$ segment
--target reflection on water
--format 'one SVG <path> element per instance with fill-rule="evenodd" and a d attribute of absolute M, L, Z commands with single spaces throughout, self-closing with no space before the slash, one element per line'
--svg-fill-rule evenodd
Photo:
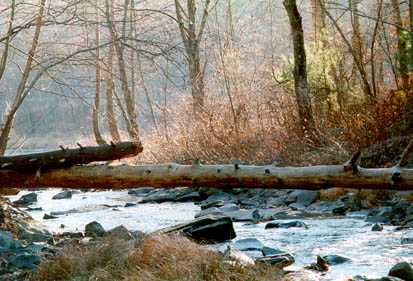
<path fill-rule="evenodd" d="M 240 222 L 234 224 L 237 235 L 235 240 L 252 237 L 259 239 L 267 246 L 292 253 L 296 261 L 292 268 L 301 267 L 315 262 L 317 255 L 337 254 L 351 257 L 353 261 L 345 264 L 332 266 L 325 276 L 319 277 L 323 280 L 345 280 L 359 274 L 371 277 L 379 277 L 386 276 L 390 268 L 399 261 L 406 261 L 413 262 L 413 244 L 401 244 L 401 238 L 406 235 L 412 236 L 413 230 L 393 232 L 393 227 L 388 226 L 381 232 L 371 232 L 372 225 L 356 218 L 326 218 L 318 219 L 314 218 L 304 220 L 309 227 L 308 231 L 301 228 L 279 229 L 264 229 L 265 223 L 256 225 Z M 96 219 L 106 230 L 121 224 L 132 230 L 138 230 L 149 232 L 185 221 L 193 219 L 195 213 L 199 211 L 199 207 L 191 203 L 139 204 L 135 206 L 124 208 L 125 202 L 136 202 L 140 199 L 129 195 L 124 191 L 111 191 L 93 192 L 74 194 L 72 199 L 51 200 L 52 196 L 61 191 L 57 189 L 50 189 L 37 192 L 39 203 L 30 207 L 42 207 L 44 211 L 33 211 L 29 212 L 34 218 L 49 226 L 55 231 L 70 231 L 83 230 L 86 224 Z M 61 216 L 57 219 L 47 220 L 42 219 L 44 214 L 59 211 L 65 211 L 82 207 L 82 213 L 73 213 Z M 10 196 L 12 201 L 29 192 L 23 191 L 17 196 Z M 59 228 L 62 223 L 66 228 Z"/>

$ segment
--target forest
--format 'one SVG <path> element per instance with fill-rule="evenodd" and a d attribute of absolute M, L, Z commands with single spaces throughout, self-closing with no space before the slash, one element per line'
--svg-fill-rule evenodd
<path fill-rule="evenodd" d="M 194 1 L 72 0 L 53 1 L 39 0 L 7 0 L 0 3 L 0 53 L 0 109 L 1 115 L 0 155 L 11 153 L 20 148 L 35 149 L 55 148 L 59 145 L 73 146 L 77 143 L 101 145 L 120 141 L 141 140 L 145 149 L 137 161 L 141 163 L 188 162 L 198 158 L 205 163 L 227 163 L 235 159 L 248 164 L 263 164 L 304 165 L 341 162 L 358 149 L 363 149 L 381 141 L 410 134 L 412 130 L 413 111 L 412 76 L 413 42 L 412 1 L 392 0 L 339 1 L 215 0 Z"/>

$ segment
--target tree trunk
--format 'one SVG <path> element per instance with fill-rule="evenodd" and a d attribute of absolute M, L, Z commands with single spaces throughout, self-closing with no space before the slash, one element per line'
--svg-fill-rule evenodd
<path fill-rule="evenodd" d="M 124 45 L 118 41 L 115 45 L 115 49 L 118 59 L 118 65 L 121 87 L 124 96 L 126 107 L 126 111 L 130 124 L 128 133 L 132 139 L 137 140 L 139 139 L 139 126 L 137 120 L 137 115 L 135 109 L 135 101 L 132 97 L 132 94 L 129 87 L 126 72 L 126 68 L 124 58 Z M 109 8 L 109 4 L 108 0 L 105 0 L 106 12 L 106 20 L 110 34 L 114 38 L 116 38 L 115 28 L 113 22 L 110 18 Z M 122 38 L 125 37 L 125 27 L 127 19 L 127 9 L 129 1 L 125 0 L 124 15 L 122 22 Z"/>
<path fill-rule="evenodd" d="M 398 53 L 399 71 L 401 79 L 401 85 L 397 85 L 408 93 L 411 90 L 408 66 L 409 68 L 409 56 L 406 39 L 403 38 L 403 24 L 400 12 L 400 6 L 398 0 L 392 0 L 393 11 L 395 20 L 398 46 Z"/>
<path fill-rule="evenodd" d="M 120 136 L 118 130 L 117 124 L 116 123 L 114 111 L 113 96 L 114 89 L 115 87 L 113 73 L 114 46 L 112 43 L 109 47 L 108 56 L 107 68 L 106 77 L 106 109 L 108 125 L 111 136 L 114 142 L 120 142 Z M 113 21 L 114 15 L 113 4 L 113 0 L 110 0 L 110 4 L 109 9 L 110 9 L 109 16 L 111 21 Z M 114 37 L 110 36 L 112 42 L 114 39 Z"/>
<path fill-rule="evenodd" d="M 12 35 L 12 31 L 15 14 L 15 0 L 12 0 L 11 7 L 11 11 L 9 23 L 8 31 L 6 40 L 3 52 L 0 63 L 0 82 L 2 78 L 6 67 L 7 60 L 9 47 Z"/>
<path fill-rule="evenodd" d="M 283 3 L 287 11 L 290 23 L 294 49 L 294 79 L 296 100 L 298 108 L 299 119 L 301 127 L 301 132 L 304 137 L 312 135 L 315 129 L 315 125 L 311 109 L 311 102 L 309 97 L 307 81 L 306 61 L 306 57 L 304 45 L 304 35 L 302 25 L 302 20 L 297 7 L 295 0 L 285 0 Z"/>
<path fill-rule="evenodd" d="M 352 76 L 352 80 L 355 81 L 356 79 L 356 75 L 358 71 L 358 67 L 357 64 L 359 64 L 363 68 L 363 72 L 366 72 L 363 54 L 363 43 L 361 37 L 360 22 L 360 18 L 358 14 L 358 5 L 360 1 L 361 0 L 351 0 L 350 2 L 351 6 L 352 24 L 353 31 L 352 34 L 352 47 L 355 52 L 356 56 L 353 59 Z"/>
<path fill-rule="evenodd" d="M 211 0 L 206 0 L 200 25 L 199 26 L 198 31 L 196 31 L 196 7 L 195 0 L 187 0 L 187 11 L 185 11 L 179 1 L 180 0 L 175 0 L 175 9 L 180 32 L 185 48 L 189 69 L 191 90 L 193 101 L 193 107 L 195 115 L 199 117 L 200 114 L 204 105 L 205 90 L 204 77 L 204 71 L 201 66 L 199 46 L 203 35 L 204 29 L 208 15 L 208 8 Z"/>
<path fill-rule="evenodd" d="M 23 97 L 23 93 L 25 89 L 28 78 L 32 69 L 32 65 L 38 44 L 38 40 L 40 35 L 45 4 L 45 0 L 40 0 L 40 5 L 39 12 L 36 24 L 35 32 L 33 38 L 31 48 L 29 51 L 24 70 L 11 109 L 6 119 L 5 125 L 2 129 L 0 137 L 0 155 L 4 155 L 7 145 L 17 109 L 21 104 L 21 100 Z"/>
<path fill-rule="evenodd" d="M 350 170 L 346 170 L 344 165 L 301 167 L 247 166 L 240 166 L 236 169 L 231 165 L 202 165 L 198 166 L 170 164 L 150 166 L 130 166 L 126 165 L 114 166 L 101 165 L 97 166 L 76 166 L 69 168 L 51 170 L 42 173 L 37 181 L 34 173 L 24 173 L 12 170 L 0 170 L 0 187 L 7 188 L 59 187 L 74 188 L 122 189 L 143 187 L 170 188 L 182 186 L 189 187 L 205 187 L 227 189 L 240 187 L 249 188 L 282 189 L 325 189 L 333 187 L 368 189 L 386 189 L 413 190 L 413 170 L 397 168 L 372 169 L 358 168 L 356 173 Z"/>
<path fill-rule="evenodd" d="M 66 149 L 61 146 L 61 150 L 41 153 L 17 155 L 15 156 L 0 157 L 0 170 L 14 170 L 22 173 L 26 173 L 40 169 L 44 170 L 53 169 L 61 167 L 70 167 L 79 164 L 87 164 L 91 162 L 100 161 L 116 160 L 135 156 L 143 150 L 141 143 L 137 142 L 124 142 L 116 144 L 112 142 L 111 145 L 84 147 L 78 144 L 79 148 L 75 149 Z"/>
<path fill-rule="evenodd" d="M 100 55 L 100 49 L 97 49 L 95 55 L 95 96 L 93 112 L 93 129 L 96 142 L 99 145 L 105 145 L 107 144 L 105 140 L 103 138 L 100 131 L 99 124 L 99 110 L 100 102 L 101 82 L 101 78 Z M 96 24 L 95 31 L 95 44 L 97 47 L 100 43 L 99 32 L 99 26 L 100 25 Z M 97 18 L 98 17 L 98 13 L 96 13 Z"/>
<path fill-rule="evenodd" d="M 316 0 L 311 0 L 312 12 L 312 18 L 314 33 L 314 40 L 317 45 L 318 41 L 322 38 L 320 38 L 322 31 L 325 27 L 325 16 L 323 11 L 320 6 L 319 2 Z"/>

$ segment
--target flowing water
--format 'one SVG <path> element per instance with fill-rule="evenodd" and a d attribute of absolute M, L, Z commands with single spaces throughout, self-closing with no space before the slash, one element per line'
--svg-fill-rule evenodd
<path fill-rule="evenodd" d="M 309 226 L 308 230 L 300 228 L 280 229 L 264 229 L 265 223 L 252 225 L 248 223 L 236 222 L 234 225 L 237 236 L 233 241 L 246 238 L 257 238 L 266 246 L 290 252 L 295 257 L 295 263 L 289 267 L 293 269 L 315 263 L 317 255 L 338 254 L 352 257 L 352 262 L 339 265 L 330 266 L 330 270 L 324 276 L 320 276 L 320 280 L 347 280 L 357 275 L 364 275 L 371 278 L 386 276 L 390 268 L 399 261 L 413 262 L 413 244 L 401 244 L 402 237 L 413 235 L 413 230 L 393 231 L 393 227 L 388 226 L 381 232 L 371 232 L 372 225 L 367 223 L 362 219 L 354 217 L 347 217 L 335 218 L 314 218 L 302 220 Z M 193 219 L 195 213 L 200 210 L 199 206 L 189 203 L 138 204 L 129 208 L 122 207 L 128 202 L 137 202 L 141 198 L 128 195 L 126 190 L 93 192 L 73 194 L 73 199 L 51 200 L 52 196 L 62 190 L 56 189 L 47 189 L 36 192 L 38 196 L 38 203 L 30 206 L 31 208 L 42 207 L 42 211 L 28 211 L 31 216 L 48 226 L 56 232 L 83 230 L 86 224 L 95 220 L 102 224 L 105 229 L 110 229 L 121 224 L 125 225 L 128 229 L 149 232 L 185 221 Z M 43 220 L 43 214 L 54 212 L 65 212 L 78 207 L 83 212 L 59 215 L 57 219 Z M 12 201 L 29 192 L 21 191 L 18 195 L 9 197 Z"/>

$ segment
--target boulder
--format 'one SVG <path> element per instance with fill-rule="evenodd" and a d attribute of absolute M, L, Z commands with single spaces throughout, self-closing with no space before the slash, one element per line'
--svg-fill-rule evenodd
<path fill-rule="evenodd" d="M 284 196 L 280 196 L 276 198 L 272 198 L 268 200 L 267 201 L 267 205 L 272 206 L 274 206 L 286 204 L 286 200 L 288 196 L 286 195 L 282 195 Z"/>
<path fill-rule="evenodd" d="M 300 190 L 300 191 L 297 196 L 296 201 L 296 202 L 305 206 L 308 206 L 313 203 L 317 200 L 320 199 L 320 194 L 318 191 L 304 190 Z"/>
<path fill-rule="evenodd" d="M 8 250 L 13 247 L 14 243 L 14 240 L 12 235 L 11 232 L 7 231 L 0 231 L 0 250 Z"/>
<path fill-rule="evenodd" d="M 264 218 L 264 216 L 260 210 L 256 209 L 254 211 L 253 209 L 252 216 L 252 220 L 255 221 L 259 221 Z"/>
<path fill-rule="evenodd" d="M 331 254 L 332 255 L 327 255 L 322 257 L 327 261 L 328 265 L 337 265 L 349 262 L 351 262 L 351 258 L 343 255 L 339 255 Z"/>
<path fill-rule="evenodd" d="M 58 193 L 52 197 L 52 200 L 70 199 L 72 198 L 72 191 L 68 190 Z"/>
<path fill-rule="evenodd" d="M 199 242 L 206 242 L 211 243 L 222 242 L 230 240 L 236 237 L 235 231 L 233 225 L 231 217 L 225 216 L 221 216 L 207 215 L 188 222 L 158 230 L 157 233 L 168 233 L 177 234 L 182 236 L 191 238 Z"/>
<path fill-rule="evenodd" d="M 237 250 L 242 251 L 246 251 L 257 250 L 262 251 L 263 247 L 264 249 L 264 244 L 259 240 L 255 238 L 246 238 L 236 241 L 233 245 Z"/>
<path fill-rule="evenodd" d="M 233 261 L 240 264 L 244 266 L 253 265 L 255 264 L 254 260 L 250 257 L 236 249 L 235 247 L 230 246 L 229 245 L 223 254 L 224 259 L 228 260 Z"/>
<path fill-rule="evenodd" d="M 212 207 L 216 207 L 217 208 L 221 207 L 225 205 L 225 202 L 222 200 L 218 200 L 210 202 L 204 201 L 205 202 L 201 203 L 200 209 L 201 207 L 201 210 L 207 209 Z"/>
<path fill-rule="evenodd" d="M 283 228 L 300 227 L 306 229 L 308 229 L 308 227 L 304 222 L 298 221 L 293 221 L 284 223 L 275 222 L 271 222 L 266 224 L 265 229 L 278 228 Z"/>
<path fill-rule="evenodd" d="M 413 270 L 410 264 L 406 262 L 399 262 L 391 268 L 388 274 L 388 276 L 391 276 L 399 278 L 406 281 L 413 281 Z"/>
<path fill-rule="evenodd" d="M 134 239 L 134 237 L 132 233 L 123 225 L 119 225 L 119 226 L 105 232 L 104 231 L 103 237 L 112 237 L 118 239 L 126 240 L 130 240 Z"/>
<path fill-rule="evenodd" d="M 105 232 L 105 231 L 101 224 L 95 221 L 93 221 L 85 226 L 85 235 L 89 237 L 102 237 Z"/>
<path fill-rule="evenodd" d="M 256 200 L 250 199 L 241 199 L 243 200 L 239 200 L 239 204 L 240 202 L 241 206 L 248 207 L 258 207 L 260 204 L 260 202 Z"/>
<path fill-rule="evenodd" d="M 413 244 L 413 237 L 402 237 L 401 242 L 401 244 Z"/>
<path fill-rule="evenodd" d="M 18 255 L 11 256 L 8 260 L 8 267 L 9 269 L 13 268 L 24 269 L 34 270 L 38 266 L 35 266 L 41 262 L 41 258 L 37 255 L 33 254 L 16 254 Z"/>
<path fill-rule="evenodd" d="M 236 197 L 232 194 L 230 194 L 226 192 L 220 192 L 212 195 L 207 198 L 206 201 L 207 204 L 216 201 L 220 201 L 229 202 L 236 201 Z"/>
<path fill-rule="evenodd" d="M 294 263 L 295 261 L 294 257 L 290 254 L 285 252 L 277 254 L 271 255 L 256 259 L 257 262 L 266 262 L 279 268 L 283 268 L 288 266 Z"/>
<path fill-rule="evenodd" d="M 378 225 L 377 223 L 373 225 L 372 230 L 373 231 L 383 231 L 383 225 L 379 224 Z"/>
<path fill-rule="evenodd" d="M 175 200 L 177 202 L 188 202 L 199 201 L 201 200 L 201 196 L 200 196 L 199 192 L 195 191 L 191 191 L 191 192 L 186 193 L 178 196 Z"/>
<path fill-rule="evenodd" d="M 338 206 L 332 209 L 332 214 L 337 215 L 345 215 L 345 214 L 349 208 L 349 207 L 343 204 L 340 206 Z"/>
<path fill-rule="evenodd" d="M 142 187 L 144 188 L 140 188 L 132 189 L 128 190 L 128 194 L 130 195 L 137 196 L 141 196 L 148 193 L 153 191 L 155 189 L 151 187 Z"/>
<path fill-rule="evenodd" d="M 277 249 L 274 249 L 270 247 L 263 247 L 262 250 L 263 255 L 266 256 L 270 256 L 277 255 L 282 253 L 286 253 L 285 252 Z"/>
<path fill-rule="evenodd" d="M 46 220 L 50 219 L 54 219 L 58 218 L 58 217 L 47 214 L 44 214 L 43 219 Z"/>
<path fill-rule="evenodd" d="M 35 202 L 37 202 L 37 194 L 33 192 L 22 196 L 16 201 L 12 202 L 16 205 L 19 206 L 26 206 Z"/>
<path fill-rule="evenodd" d="M 138 204 L 134 203 L 127 202 L 124 206 L 125 208 L 132 207 L 137 205 Z"/>
<path fill-rule="evenodd" d="M 18 238 L 21 240 L 25 240 L 32 243 L 35 242 L 46 242 L 48 241 L 53 237 L 45 234 L 28 232 L 24 232 L 20 234 L 19 233 Z"/>

